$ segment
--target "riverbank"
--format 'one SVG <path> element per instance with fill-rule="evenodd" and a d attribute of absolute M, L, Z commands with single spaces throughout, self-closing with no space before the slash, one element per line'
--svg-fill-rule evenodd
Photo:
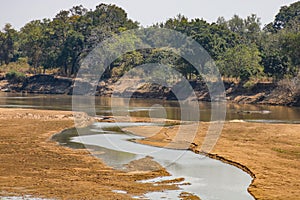
<path fill-rule="evenodd" d="M 299 78 L 296 77 L 291 80 L 283 80 L 276 83 L 269 82 L 263 83 L 253 83 L 247 86 L 230 81 L 224 81 L 226 100 L 230 102 L 244 104 L 262 104 L 275 105 L 300 106 L 300 85 Z M 177 100 L 170 88 L 155 84 L 145 83 L 144 80 L 134 79 L 135 83 L 133 89 L 132 84 L 132 80 L 128 80 L 124 79 L 119 82 L 115 79 L 109 79 L 99 82 L 97 86 L 92 86 L 88 81 L 81 80 L 82 87 L 90 88 L 91 90 L 85 92 L 98 96 L 109 97 L 113 95 L 117 97 L 142 98 L 162 99 L 171 100 Z M 0 90 L 8 92 L 17 92 L 41 94 L 65 94 L 72 95 L 75 79 L 63 77 L 57 77 L 50 75 L 41 75 L 29 76 L 22 82 L 7 81 L 4 77 L 0 78 Z M 203 101 L 212 101 L 206 84 L 202 81 L 190 81 L 189 83 L 194 90 L 196 97 L 192 100 Z M 93 87 L 96 89 L 95 94 L 92 89 Z"/>
<path fill-rule="evenodd" d="M 287 199 L 296 200 L 300 195 L 299 189 L 300 187 L 300 172 L 299 168 L 300 162 L 300 125 L 284 124 L 272 124 L 235 122 L 226 122 L 221 135 L 214 149 L 208 156 L 236 166 L 240 168 L 251 175 L 254 179 L 248 190 L 256 199 L 272 200 L 275 199 L 283 200 Z M 165 127 L 153 136 L 153 130 L 157 131 L 159 127 L 132 127 L 125 129 L 147 138 L 136 142 L 149 145 L 162 146 L 170 145 L 174 147 L 179 146 L 183 141 L 176 139 L 176 143 L 171 144 L 178 130 L 179 126 L 173 127 Z M 190 149 L 198 154 L 201 150 L 201 145 L 205 136 L 209 123 L 202 123 L 199 130 Z"/>
<path fill-rule="evenodd" d="M 70 149 L 59 146 L 49 139 L 52 135 L 74 125 L 72 113 L 63 111 L 47 111 L 20 109 L 0 109 L 0 159 L 1 163 L 0 178 L 0 196 L 16 196 L 29 195 L 48 198 L 71 199 L 92 198 L 96 197 L 108 199 L 129 199 L 134 195 L 140 195 L 150 191 L 158 191 L 164 189 L 174 189 L 174 186 L 143 184 L 135 181 L 167 174 L 163 169 L 143 173 L 132 170 L 128 173 L 114 170 L 104 164 L 99 160 L 91 156 L 88 151 Z M 241 168 L 255 178 L 248 191 L 258 199 L 296 199 L 300 195 L 299 191 L 300 183 L 299 179 L 300 173 L 299 167 L 300 161 L 300 125 L 284 124 L 271 124 L 234 122 L 226 122 L 222 134 L 210 157 L 223 161 Z M 165 127 L 153 136 L 154 131 L 160 130 L 161 127 L 132 127 L 126 129 L 147 137 L 147 138 L 138 142 L 145 144 L 159 146 L 164 146 L 170 143 L 175 135 L 178 127 Z M 209 124 L 203 122 L 191 148 L 194 152 L 198 153 Z M 85 120 L 83 126 L 94 120 L 82 115 Z M 133 121 L 149 121 L 149 119 L 137 118 Z M 127 194 L 121 194 L 112 191 L 127 191 Z M 150 161 L 146 161 L 145 166 L 149 165 Z M 170 122 L 176 124 L 175 120 Z M 135 168 L 131 164 L 130 168 Z"/>
<path fill-rule="evenodd" d="M 167 189 L 177 189 L 175 185 L 164 184 L 154 185 L 150 183 L 141 183 L 136 181 L 162 176 L 169 174 L 165 170 L 156 164 L 150 159 L 144 159 L 136 163 L 131 163 L 129 172 L 119 171 L 112 169 L 94 157 L 86 150 L 76 150 L 63 147 L 59 145 L 50 139 L 51 136 L 63 130 L 74 126 L 73 116 L 71 112 L 21 109 L 4 109 L 0 108 L 0 161 L 1 165 L 0 172 L 0 196 L 27 196 L 58 199 L 132 199 L 133 196 L 139 196 L 152 191 L 161 191 Z M 152 164 L 156 166 L 155 170 L 144 171 L 140 171 L 135 168 L 135 164 L 148 166 Z M 94 121 L 84 114 L 80 114 L 83 120 L 82 127 Z"/>

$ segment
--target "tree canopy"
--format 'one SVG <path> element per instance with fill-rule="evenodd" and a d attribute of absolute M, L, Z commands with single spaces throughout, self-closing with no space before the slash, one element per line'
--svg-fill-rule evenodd
<path fill-rule="evenodd" d="M 178 31 L 196 40 L 211 56 L 216 62 L 223 76 L 237 78 L 246 81 L 253 77 L 264 76 L 273 77 L 277 80 L 289 76 L 294 76 L 299 72 L 300 32 L 300 1 L 287 6 L 283 6 L 275 17 L 274 21 L 262 28 L 261 27 L 260 18 L 253 14 L 244 19 L 236 15 L 227 21 L 224 17 L 219 17 L 215 23 L 209 23 L 202 19 L 189 19 L 183 15 L 179 15 L 164 22 L 153 26 L 157 28 L 165 28 Z M 140 28 L 139 23 L 131 20 L 123 9 L 114 5 L 100 4 L 93 10 L 89 10 L 81 6 L 75 6 L 68 10 L 62 10 L 52 19 L 34 20 L 28 23 L 17 32 L 9 23 L 0 32 L 0 65 L 15 62 L 19 59 L 27 60 L 35 74 L 40 69 L 59 69 L 60 75 L 71 76 L 76 75 L 82 59 L 100 42 L 109 37 L 127 30 Z M 120 76 L 135 66 L 151 62 L 162 62 L 174 67 L 189 79 L 198 78 L 199 74 L 188 62 L 176 55 L 161 49 L 150 49 L 131 52 L 119 58 L 111 65 L 106 73 L 106 77 Z"/>

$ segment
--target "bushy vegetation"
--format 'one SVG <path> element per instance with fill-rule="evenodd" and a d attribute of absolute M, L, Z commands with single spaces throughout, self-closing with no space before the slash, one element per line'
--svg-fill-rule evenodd
<path fill-rule="evenodd" d="M 172 29 L 183 33 L 193 38 L 205 48 L 216 62 L 224 78 L 235 78 L 244 84 L 251 79 L 262 77 L 270 77 L 277 81 L 285 77 L 294 77 L 299 73 L 300 57 L 300 1 L 287 6 L 282 7 L 273 22 L 261 28 L 260 19 L 254 14 L 243 19 L 236 15 L 228 20 L 221 17 L 214 23 L 209 23 L 201 19 L 188 19 L 181 15 L 159 24 L 153 25 L 155 27 Z M 24 61 L 30 65 L 30 72 L 39 73 L 54 69 L 64 75 L 69 76 L 74 76 L 79 68 L 80 62 L 98 43 L 109 37 L 127 30 L 139 28 L 139 24 L 129 19 L 125 11 L 114 5 L 101 4 L 94 10 L 89 10 L 81 6 L 76 6 L 71 9 L 59 12 L 53 19 L 33 20 L 17 31 L 8 23 L 0 33 L 0 65 L 9 65 L 17 62 Z M 106 77 L 121 76 L 132 67 L 151 62 L 160 62 L 172 65 L 185 76 L 189 79 L 199 78 L 196 70 L 180 57 L 164 50 L 153 49 L 130 52 L 116 60 L 109 68 L 105 75 Z"/>
<path fill-rule="evenodd" d="M 27 74 L 32 72 L 31 70 L 31 66 L 27 63 L 27 59 L 25 58 L 20 58 L 15 62 L 11 62 L 6 65 L 6 64 L 1 65 L 0 68 L 0 73 L 5 74 L 11 71 L 15 71 Z"/>
<path fill-rule="evenodd" d="M 24 81 L 26 77 L 26 75 L 24 73 L 16 71 L 11 71 L 7 73 L 6 72 L 5 78 L 10 82 L 15 83 L 19 83 Z"/>

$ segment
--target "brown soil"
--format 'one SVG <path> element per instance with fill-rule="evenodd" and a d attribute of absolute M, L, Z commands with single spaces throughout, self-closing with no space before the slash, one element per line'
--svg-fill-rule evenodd
<path fill-rule="evenodd" d="M 160 184 L 156 186 L 150 183 L 140 183 L 136 181 L 169 174 L 155 163 L 155 169 L 150 167 L 149 171 L 141 171 L 142 167 L 142 163 L 136 162 L 138 168 L 134 169 L 134 164 L 130 167 L 130 172 L 118 171 L 108 167 L 99 160 L 92 156 L 85 150 L 75 150 L 63 147 L 58 145 L 49 139 L 52 135 L 70 127 L 74 126 L 72 112 L 30 110 L 16 109 L 0 109 L 0 196 L 17 196 L 30 195 L 34 197 L 52 198 L 59 199 L 131 199 L 133 195 L 141 195 L 149 191 L 161 191 L 165 189 L 176 189 L 177 185 Z M 86 123 L 81 125 L 89 124 L 92 121 L 86 115 L 82 114 Z M 121 194 L 113 192 L 112 190 L 122 190 L 127 191 L 127 194 Z M 143 163 L 148 166 L 154 163 L 148 159 Z"/>
<path fill-rule="evenodd" d="M 277 105 L 300 106 L 300 89 L 299 78 L 296 77 L 291 80 L 282 80 L 277 83 L 267 82 L 260 82 L 246 88 L 241 84 L 228 80 L 224 80 L 225 91 L 227 100 L 235 103 L 248 104 L 266 104 Z M 108 79 L 99 83 L 96 90 L 96 96 L 110 96 L 114 93 L 114 96 L 133 98 L 149 98 L 160 99 L 177 100 L 171 89 L 157 84 L 146 83 L 141 79 L 134 79 L 135 84 L 132 86 L 132 79 L 122 79 L 119 83 L 114 79 Z M 10 83 L 6 80 L 0 77 L 0 90 L 5 91 L 47 94 L 72 94 L 73 89 L 74 79 L 43 74 L 38 74 L 40 75 L 28 76 L 24 82 L 16 83 Z M 206 83 L 202 81 L 190 81 L 189 83 L 195 92 L 196 98 L 193 100 L 204 101 L 210 101 L 211 99 Z M 82 87 L 94 88 L 91 84 L 82 80 L 81 81 Z M 88 93 L 92 94 L 90 90 Z"/>
<path fill-rule="evenodd" d="M 278 199 L 287 200 L 299 199 L 300 193 L 300 138 L 300 125 L 282 124 L 243 123 L 233 123 L 227 122 L 225 125 L 221 136 L 212 152 L 208 156 L 236 166 L 250 174 L 254 179 L 248 190 L 257 199 L 271 200 Z M 148 137 L 144 139 L 136 141 L 145 144 L 159 146 L 181 147 L 183 141 L 173 140 L 178 130 L 178 126 L 173 127 L 165 127 L 153 136 L 153 131 L 157 131 L 157 127 L 133 127 L 127 128 L 127 130 Z M 201 145 L 205 136 L 209 123 L 202 123 L 196 137 L 190 147 L 190 149 L 197 153 L 201 153 Z M 194 129 L 198 128 L 195 125 Z"/>

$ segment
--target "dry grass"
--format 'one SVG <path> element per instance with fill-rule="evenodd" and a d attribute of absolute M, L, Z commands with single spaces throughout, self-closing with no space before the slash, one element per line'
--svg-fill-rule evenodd
<path fill-rule="evenodd" d="M 0 66 L 0 73 L 5 74 L 11 71 L 13 71 L 23 73 L 29 73 L 30 71 L 30 66 L 26 63 L 21 63 L 15 62 L 13 63 L 9 63 L 8 65 L 4 65 Z"/>

